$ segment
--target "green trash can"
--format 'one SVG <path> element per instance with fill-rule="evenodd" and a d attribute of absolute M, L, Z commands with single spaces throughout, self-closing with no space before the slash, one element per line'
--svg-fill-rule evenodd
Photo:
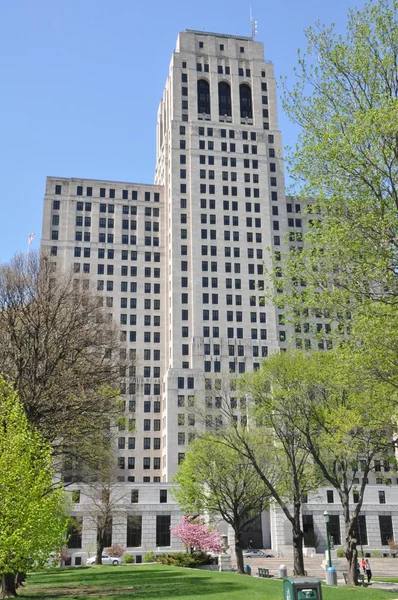
<path fill-rule="evenodd" d="M 321 580 L 316 578 L 300 577 L 295 578 L 290 578 L 283 581 L 284 600 L 322 600 Z"/>

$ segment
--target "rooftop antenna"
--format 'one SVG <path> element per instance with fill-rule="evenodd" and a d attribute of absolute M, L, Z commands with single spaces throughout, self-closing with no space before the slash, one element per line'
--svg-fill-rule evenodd
<path fill-rule="evenodd" d="M 250 15 L 251 33 L 251 38 L 254 40 L 256 36 L 257 32 L 257 22 L 252 16 L 252 9 L 250 4 Z"/>

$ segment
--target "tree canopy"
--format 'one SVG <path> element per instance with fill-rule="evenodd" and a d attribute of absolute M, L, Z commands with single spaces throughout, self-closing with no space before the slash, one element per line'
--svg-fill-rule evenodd
<path fill-rule="evenodd" d="M 309 460 L 308 450 L 303 447 L 297 429 L 291 429 L 290 422 L 297 410 L 293 400 L 288 411 L 287 405 L 285 414 L 274 411 L 269 395 L 270 382 L 263 377 L 263 370 L 255 371 L 237 379 L 226 374 L 216 378 L 213 385 L 208 385 L 202 409 L 197 410 L 202 421 L 221 445 L 239 455 L 243 464 L 248 464 L 254 476 L 260 480 L 274 502 L 278 503 L 292 527 L 294 570 L 297 575 L 304 575 L 303 539 L 304 535 L 301 522 L 301 508 L 302 496 L 319 487 L 319 474 Z M 267 402 L 268 409 L 261 412 L 252 409 L 252 399 L 256 403 Z"/>
<path fill-rule="evenodd" d="M 357 363 L 355 354 L 345 348 L 337 348 L 328 352 L 318 351 L 309 352 L 294 350 L 269 356 L 259 371 L 253 374 L 254 383 L 252 389 L 256 417 L 271 422 L 277 440 L 282 440 L 278 430 L 281 424 L 297 442 L 306 461 L 309 473 L 318 474 L 318 483 L 329 483 L 337 492 L 342 505 L 345 530 L 344 548 L 349 565 L 351 582 L 356 581 L 357 539 L 357 521 L 362 506 L 369 473 L 374 470 L 375 460 L 384 457 L 387 462 L 393 462 L 397 412 L 396 404 L 389 385 L 376 379 L 361 368 L 361 362 Z M 350 494 L 356 491 L 357 501 L 353 510 Z"/>
<path fill-rule="evenodd" d="M 2 578 L 3 598 L 15 592 L 13 581 L 17 572 L 25 572 L 33 566 L 40 568 L 48 562 L 51 554 L 59 551 L 64 543 L 66 524 L 64 516 L 64 493 L 62 489 L 53 487 L 52 455 L 50 446 L 44 442 L 38 431 L 29 424 L 16 392 L 0 377 L 0 485 L 1 493 L 0 516 L 0 574 Z"/>
<path fill-rule="evenodd" d="M 250 462 L 238 450 L 220 443 L 219 437 L 212 435 L 206 435 L 191 444 L 183 462 L 180 466 L 175 477 L 175 481 L 178 485 L 175 490 L 174 494 L 182 510 L 187 514 L 208 514 L 211 519 L 222 517 L 234 530 L 235 538 L 235 550 L 239 572 L 243 574 L 243 565 L 241 535 L 244 525 L 251 521 L 264 509 L 268 502 L 270 494 L 267 488 L 258 476 Z"/>
<path fill-rule="evenodd" d="M 363 9 L 351 9 L 345 34 L 337 35 L 333 28 L 317 24 L 306 31 L 308 45 L 305 53 L 300 53 L 296 70 L 296 84 L 291 89 L 285 84 L 284 108 L 291 120 L 301 128 L 298 143 L 287 159 L 295 193 L 305 206 L 307 229 L 303 247 L 289 249 L 277 264 L 278 301 L 300 321 L 307 310 L 311 316 L 320 315 L 338 333 L 349 334 L 352 344 L 361 341 L 363 357 L 376 375 L 398 385 L 397 338 L 398 282 L 397 274 L 398 162 L 398 141 L 396 124 L 398 115 L 398 36 L 397 3 L 393 0 L 366 1 Z"/>
<path fill-rule="evenodd" d="M 78 278 L 71 272 L 55 271 L 49 256 L 30 252 L 29 259 L 19 254 L 11 262 L 0 266 L 0 373 L 13 381 L 30 423 L 37 427 L 42 435 L 53 447 L 54 456 L 69 457 L 71 470 L 83 459 L 87 459 L 101 447 L 101 441 L 110 421 L 117 413 L 118 405 L 120 365 L 116 329 L 100 303 L 104 300 L 95 296 L 89 289 L 89 281 Z"/>
<path fill-rule="evenodd" d="M 192 550 L 194 549 L 206 552 L 215 552 L 219 553 L 222 551 L 221 544 L 221 536 L 219 532 L 205 524 L 201 518 L 190 516 L 184 516 L 180 522 L 175 527 L 171 529 L 171 533 L 175 536 L 180 538 L 188 549 Z"/>

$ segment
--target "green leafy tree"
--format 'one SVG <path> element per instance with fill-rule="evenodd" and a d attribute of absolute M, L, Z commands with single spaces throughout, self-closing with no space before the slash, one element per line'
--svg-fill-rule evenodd
<path fill-rule="evenodd" d="M 310 317 L 320 313 L 337 331 L 349 334 L 352 341 L 361 340 L 363 358 L 376 376 L 398 387 L 398 364 L 396 360 L 398 345 L 397 309 L 398 305 L 397 251 L 398 247 L 398 141 L 397 130 L 398 108 L 398 33 L 397 4 L 395 0 L 367 1 L 361 10 L 350 10 L 346 33 L 338 36 L 332 27 L 317 25 L 306 30 L 308 45 L 305 54 L 299 53 L 295 87 L 285 88 L 284 109 L 292 121 L 300 127 L 300 135 L 296 147 L 288 159 L 295 192 L 307 207 L 309 231 L 304 235 L 304 247 L 284 254 L 276 266 L 279 303 L 297 317 L 309 310 Z"/>
<path fill-rule="evenodd" d="M 254 407 L 251 411 L 252 418 L 256 425 L 246 431 L 237 429 L 244 448 L 244 452 L 271 491 L 273 498 L 279 505 L 292 527 L 294 570 L 297 575 L 305 575 L 303 550 L 304 536 L 301 523 L 302 498 L 319 487 L 322 479 L 310 456 L 310 452 L 303 443 L 302 434 L 297 428 L 292 426 L 300 417 L 300 408 L 296 401 L 296 391 L 294 383 L 300 374 L 292 370 L 293 365 L 283 363 L 284 354 L 276 369 L 273 359 L 263 361 L 261 369 L 248 374 L 239 381 L 239 387 L 254 401 Z M 273 479 L 269 477 L 270 464 L 274 464 L 274 469 L 277 474 Z M 264 449 L 264 440 L 268 441 Z M 295 393 L 291 394 L 293 388 Z"/>
<path fill-rule="evenodd" d="M 307 447 L 326 480 L 337 488 L 344 511 L 346 552 L 351 583 L 356 580 L 356 522 L 362 502 L 350 514 L 347 495 L 352 487 L 350 466 L 362 461 L 362 482 L 377 453 L 391 453 L 391 438 L 398 381 L 398 316 L 397 241 L 398 194 L 396 185 L 398 165 L 397 115 L 398 111 L 398 34 L 397 3 L 392 0 L 366 2 L 362 10 L 351 10 L 345 35 L 336 35 L 333 27 L 317 25 L 306 31 L 308 46 L 305 54 L 299 53 L 295 87 L 285 87 L 284 109 L 301 130 L 297 144 L 288 161 L 296 194 L 304 207 L 306 228 L 303 248 L 291 247 L 288 252 L 276 255 L 272 295 L 301 334 L 308 332 L 307 343 L 311 344 L 312 325 L 321 337 L 326 325 L 331 328 L 327 345 L 346 343 L 346 351 L 335 351 L 333 359 L 313 357 L 307 359 L 320 367 L 309 382 L 305 414 L 308 418 L 307 428 L 300 426 L 308 441 Z M 321 374 L 327 374 L 315 391 L 314 383 Z M 362 484 L 358 492 L 362 500 L 364 489 Z"/>
<path fill-rule="evenodd" d="M 303 448 L 297 431 L 292 430 L 287 415 L 252 411 L 250 398 L 257 402 L 264 399 L 269 403 L 269 399 L 266 393 L 269 388 L 269 382 L 265 381 L 261 372 L 257 371 L 237 380 L 225 375 L 210 382 L 205 393 L 204 406 L 200 414 L 200 420 L 205 423 L 207 429 L 212 429 L 220 444 L 237 452 L 250 463 L 276 503 L 278 503 L 291 525 L 294 556 L 294 570 L 296 575 L 304 575 L 303 539 L 304 535 L 301 524 L 301 497 L 319 486 L 319 479 L 313 466 L 308 459 L 308 451 Z M 289 410 L 294 413 L 296 409 L 293 402 Z"/>
<path fill-rule="evenodd" d="M 183 462 L 180 466 L 174 480 L 179 485 L 175 489 L 174 494 L 184 513 L 188 515 L 207 513 L 211 519 L 222 517 L 233 529 L 235 540 L 235 551 L 238 570 L 240 574 L 244 573 L 241 536 L 244 525 L 250 523 L 267 505 L 269 498 L 269 491 L 258 476 L 250 462 L 235 449 L 220 444 L 219 438 L 212 435 L 206 435 L 191 444 Z"/>
<path fill-rule="evenodd" d="M 362 506 L 369 473 L 374 467 L 374 460 L 380 456 L 391 457 L 394 451 L 393 437 L 396 426 L 395 398 L 391 397 L 389 385 L 381 383 L 366 373 L 351 352 L 339 348 L 329 352 L 314 352 L 292 351 L 273 355 L 264 362 L 258 376 L 268 384 L 263 394 L 253 394 L 257 403 L 256 414 L 269 420 L 269 410 L 273 411 L 272 421 L 283 422 L 307 455 L 307 461 L 316 466 L 323 480 L 336 489 L 342 506 L 345 532 L 345 555 L 348 561 L 349 581 L 353 584 L 357 582 L 357 523 Z M 354 510 L 350 504 L 350 496 L 354 490 L 358 495 Z M 359 485 L 355 484 L 355 479 L 360 475 L 362 479 Z"/>
<path fill-rule="evenodd" d="M 0 378 L 0 483 L 1 495 L 0 518 L 0 573 L 2 580 L 2 588 L 1 597 L 16 596 L 15 585 L 15 577 L 18 572 L 25 572 L 33 566 L 38 567 L 44 566 L 50 558 L 51 553 L 59 552 L 63 545 L 66 527 L 66 521 L 64 517 L 64 492 L 59 488 L 54 489 L 51 446 L 44 442 L 37 430 L 30 426 L 18 397 L 10 385 Z"/>

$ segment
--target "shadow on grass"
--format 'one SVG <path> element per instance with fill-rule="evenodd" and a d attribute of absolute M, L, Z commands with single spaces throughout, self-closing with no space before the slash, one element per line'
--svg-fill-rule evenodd
<path fill-rule="evenodd" d="M 184 577 L 185 570 L 178 571 L 178 569 L 166 570 L 159 565 L 159 567 L 150 566 L 108 567 L 87 567 L 55 569 L 39 573 L 31 574 L 35 585 L 64 585 L 65 581 L 71 582 L 75 581 L 82 582 L 92 582 L 96 585 L 107 582 L 111 585 L 113 581 L 120 583 L 133 578 L 150 578 L 152 582 L 154 578 L 160 571 L 162 578 Z"/>
<path fill-rule="evenodd" d="M 101 568 L 80 570 L 81 569 L 36 574 L 28 583 L 28 587 L 20 596 L 24 598 L 40 598 L 44 600 L 57 599 L 93 598 L 115 600 L 139 599 L 146 600 L 161 598 L 193 598 L 197 596 L 230 597 L 242 598 L 249 593 L 245 579 L 235 575 L 226 574 L 221 582 L 218 573 L 216 578 L 211 572 L 205 574 L 201 571 L 166 567 L 135 567 L 116 569 L 107 569 L 103 573 Z"/>

